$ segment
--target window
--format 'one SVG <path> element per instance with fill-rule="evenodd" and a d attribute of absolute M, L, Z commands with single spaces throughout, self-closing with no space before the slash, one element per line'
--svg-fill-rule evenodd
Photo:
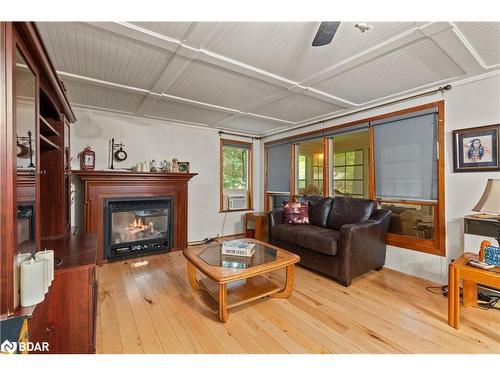
<path fill-rule="evenodd" d="M 298 186 L 299 190 L 304 189 L 306 185 L 306 156 L 304 155 L 299 155 L 298 158 Z"/>
<path fill-rule="evenodd" d="M 313 183 L 320 191 L 323 190 L 323 173 L 324 157 L 324 153 L 322 152 L 316 152 L 314 153 L 313 162 Z"/>
<path fill-rule="evenodd" d="M 439 123 L 439 119 L 442 114 L 442 108 L 431 106 L 394 116 L 386 117 L 370 123 L 373 128 L 374 168 L 375 173 L 374 184 L 374 194 L 381 207 L 391 210 L 392 214 L 387 243 L 397 246 L 415 249 L 437 254 L 444 254 L 444 230 L 443 189 L 438 189 L 443 181 L 439 181 L 439 159 L 443 157 L 442 142 L 442 127 Z"/>
<path fill-rule="evenodd" d="M 349 195 L 359 197 L 364 197 L 364 155 L 363 150 L 356 150 L 354 151 L 342 152 L 334 153 L 333 158 L 333 170 L 334 192 L 338 194 Z"/>
<path fill-rule="evenodd" d="M 221 148 L 220 165 L 221 169 L 220 184 L 220 211 L 226 211 L 248 210 L 252 208 L 252 143 L 221 139 Z"/>
<path fill-rule="evenodd" d="M 444 163 L 444 101 L 439 101 L 346 124 L 339 125 L 302 136 L 289 138 L 281 145 L 287 156 L 276 170 L 271 171 L 270 150 L 272 145 L 266 145 L 267 174 L 286 174 L 288 183 L 291 175 L 292 184 L 290 195 L 322 195 L 325 187 L 329 195 L 344 194 L 377 200 L 380 207 L 391 210 L 392 214 L 387 241 L 389 245 L 445 256 Z M 266 209 L 274 207 L 273 202 L 267 202 Z M 266 199 L 270 197 L 270 192 L 266 191 Z M 290 148 L 288 142 L 295 142 Z M 289 164 L 289 173 L 285 168 Z"/>
<path fill-rule="evenodd" d="M 323 138 L 317 138 L 312 140 L 302 141 L 295 145 L 296 165 L 296 170 L 295 174 L 296 178 L 295 191 L 298 195 L 323 195 L 323 189 L 324 151 L 324 142 Z"/>
<path fill-rule="evenodd" d="M 291 197 L 291 188 L 290 184 L 291 178 L 291 156 L 292 146 L 287 140 L 286 142 L 277 144 L 266 144 L 264 153 L 265 157 L 265 189 L 264 206 L 265 210 L 271 210 L 275 208 L 281 207 L 284 201 L 290 201 Z"/>

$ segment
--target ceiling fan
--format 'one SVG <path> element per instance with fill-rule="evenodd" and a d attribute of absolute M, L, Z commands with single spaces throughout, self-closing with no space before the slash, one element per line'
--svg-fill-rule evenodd
<path fill-rule="evenodd" d="M 323 46 L 329 44 L 332 40 L 335 35 L 340 24 L 337 20 L 336 22 L 321 22 L 317 32 L 312 43 L 312 47 Z"/>
<path fill-rule="evenodd" d="M 312 44 L 313 47 L 322 46 L 329 44 L 333 39 L 339 27 L 341 22 L 337 21 L 335 22 L 321 22 Z M 356 28 L 362 33 L 364 33 L 372 28 L 372 26 L 366 23 L 357 23 L 353 26 Z"/>

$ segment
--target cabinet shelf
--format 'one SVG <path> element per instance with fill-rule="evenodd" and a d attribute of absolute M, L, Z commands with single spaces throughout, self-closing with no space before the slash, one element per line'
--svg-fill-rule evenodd
<path fill-rule="evenodd" d="M 42 150 L 46 150 L 50 151 L 55 150 L 59 150 L 60 148 L 60 147 L 47 138 L 41 134 L 40 135 L 40 147 Z"/>
<path fill-rule="evenodd" d="M 60 135 L 58 131 L 42 116 L 41 115 L 39 116 L 40 120 L 40 134 L 46 137 L 53 136 L 59 137 Z"/>

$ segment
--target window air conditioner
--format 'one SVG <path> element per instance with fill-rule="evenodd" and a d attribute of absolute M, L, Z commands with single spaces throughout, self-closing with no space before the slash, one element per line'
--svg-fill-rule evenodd
<path fill-rule="evenodd" d="M 246 195 L 242 194 L 235 194 L 233 195 L 228 195 L 228 204 L 229 210 L 246 209 L 247 207 L 247 200 Z"/>

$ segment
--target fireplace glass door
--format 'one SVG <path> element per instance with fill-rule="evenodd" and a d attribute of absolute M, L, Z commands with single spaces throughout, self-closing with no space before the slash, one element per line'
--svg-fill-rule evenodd
<path fill-rule="evenodd" d="M 172 243 L 171 202 L 171 198 L 139 198 L 131 200 L 115 200 L 106 202 L 107 221 L 105 226 L 107 230 L 106 237 L 106 254 L 108 258 L 119 257 L 134 254 L 169 249 Z"/>
<path fill-rule="evenodd" d="M 150 209 L 133 211 L 117 212 L 112 213 L 111 217 L 112 237 L 112 243 L 115 244 L 163 238 L 167 238 L 168 218 L 168 209 L 164 208 L 162 209 Z"/>

